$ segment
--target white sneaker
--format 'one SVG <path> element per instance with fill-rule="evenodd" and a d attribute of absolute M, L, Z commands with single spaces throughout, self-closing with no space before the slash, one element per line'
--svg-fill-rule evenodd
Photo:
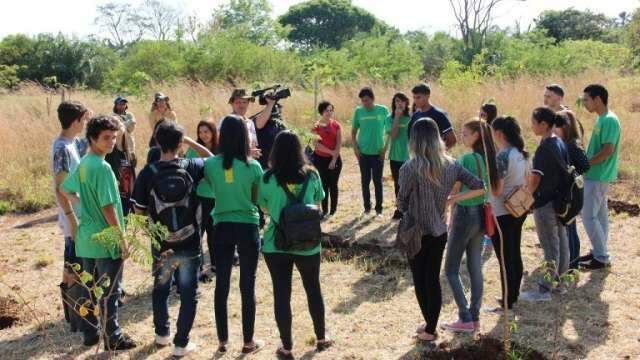
<path fill-rule="evenodd" d="M 190 342 L 184 347 L 180 347 L 176 346 L 174 349 L 173 354 L 174 357 L 183 357 L 196 350 L 197 346 L 192 342 Z"/>
<path fill-rule="evenodd" d="M 550 292 L 546 292 L 542 293 L 538 291 L 525 291 L 520 294 L 519 299 L 519 300 L 531 302 L 550 302 L 552 298 Z"/>
<path fill-rule="evenodd" d="M 162 347 L 165 346 L 169 345 L 171 342 L 171 340 L 170 335 L 164 336 L 156 335 L 155 340 L 155 344 Z"/>

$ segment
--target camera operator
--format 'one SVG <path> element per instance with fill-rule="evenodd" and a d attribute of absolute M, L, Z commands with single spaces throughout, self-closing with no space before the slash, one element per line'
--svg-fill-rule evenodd
<path fill-rule="evenodd" d="M 255 102 L 255 97 L 247 94 L 245 89 L 234 89 L 229 100 L 232 110 L 231 114 L 239 116 L 243 119 L 247 128 L 249 136 L 250 156 L 255 159 L 259 159 L 262 154 L 261 149 L 258 148 L 259 143 L 254 124 L 252 120 L 246 118 L 246 114 L 248 110 L 250 103 Z M 221 120 L 218 126 L 220 130 L 223 121 Z"/>
<path fill-rule="evenodd" d="M 269 169 L 269 156 L 276 136 L 282 131 L 286 129 L 280 118 L 280 106 L 277 102 L 275 95 L 277 89 L 274 89 L 260 97 L 265 100 L 260 102 L 261 104 L 265 103 L 264 109 L 253 117 L 253 121 L 256 131 L 258 142 L 262 153 L 258 160 L 264 170 Z"/>

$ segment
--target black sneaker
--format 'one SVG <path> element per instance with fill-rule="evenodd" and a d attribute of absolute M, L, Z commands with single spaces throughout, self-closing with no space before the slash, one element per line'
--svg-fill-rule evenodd
<path fill-rule="evenodd" d="M 594 259 L 593 258 L 590 262 L 580 263 L 580 268 L 584 270 L 595 270 L 602 269 L 610 267 L 610 263 L 603 263 Z"/>
<path fill-rule="evenodd" d="M 575 261 L 579 263 L 586 262 L 588 262 L 594 259 L 592 253 L 590 253 L 584 256 L 578 257 Z"/>
<path fill-rule="evenodd" d="M 399 210 L 395 210 L 395 211 L 392 218 L 394 220 L 399 220 L 403 218 L 403 214 Z"/>
<path fill-rule="evenodd" d="M 99 335 L 95 335 L 97 336 L 84 337 L 83 344 L 85 346 L 89 347 L 94 346 L 98 343 L 100 339 Z"/>
<path fill-rule="evenodd" d="M 137 343 L 127 335 L 123 334 L 121 338 L 116 341 L 111 343 L 112 344 L 106 344 L 105 342 L 105 348 L 104 346 L 105 351 L 116 351 L 129 350 L 135 348 L 137 345 Z"/>

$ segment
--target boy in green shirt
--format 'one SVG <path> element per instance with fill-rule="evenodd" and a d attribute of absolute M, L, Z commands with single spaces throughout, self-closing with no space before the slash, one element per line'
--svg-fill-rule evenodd
<path fill-rule="evenodd" d="M 116 227 L 122 231 L 125 229 L 120 196 L 115 176 L 110 166 L 105 160 L 105 156 L 113 150 L 120 126 L 117 119 L 111 116 L 99 115 L 88 121 L 86 133 L 90 149 L 75 171 L 66 178 L 62 185 L 65 196 L 71 199 L 79 198 L 81 211 L 78 228 L 75 236 L 76 254 L 82 261 L 82 269 L 93 275 L 94 279 L 109 279 L 110 285 L 105 289 L 104 296 L 100 301 L 100 314 L 106 314 L 106 333 L 105 350 L 127 350 L 135 347 L 136 343 L 121 331 L 118 321 L 118 302 L 121 290 L 120 286 L 123 262 L 128 256 L 128 246 L 124 240 L 120 245 L 106 247 L 91 237 L 109 227 Z M 99 325 L 91 310 L 83 323 L 84 343 L 88 347 L 97 344 L 99 340 Z"/>
<path fill-rule="evenodd" d="M 608 91 L 601 85 L 593 84 L 584 88 L 583 104 L 589 112 L 598 114 L 586 154 L 589 159 L 591 167 L 585 175 L 583 217 L 584 226 L 591 242 L 592 248 L 589 254 L 578 259 L 581 268 L 589 270 L 599 269 L 610 266 L 607 244 L 608 240 L 608 185 L 617 179 L 619 160 L 621 129 L 619 120 L 615 114 L 608 109 Z"/>
<path fill-rule="evenodd" d="M 373 91 L 370 87 L 366 87 L 360 90 L 359 96 L 362 105 L 355 109 L 352 121 L 352 141 L 354 148 L 355 155 L 359 162 L 361 177 L 361 182 L 364 207 L 364 213 L 367 214 L 371 211 L 371 202 L 369 185 L 372 179 L 374 183 L 376 202 L 375 209 L 378 217 L 382 215 L 383 192 L 382 179 L 385 147 L 384 142 L 385 121 L 389 115 L 387 107 L 374 103 L 375 97 Z"/>

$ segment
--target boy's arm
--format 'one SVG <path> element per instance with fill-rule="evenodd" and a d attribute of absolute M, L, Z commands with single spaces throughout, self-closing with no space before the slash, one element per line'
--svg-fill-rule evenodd
<path fill-rule="evenodd" d="M 184 142 L 197 153 L 200 157 L 205 158 L 207 158 L 213 156 L 213 155 L 207 148 L 200 144 L 195 141 L 189 137 L 188 136 L 184 136 Z"/>
<path fill-rule="evenodd" d="M 65 179 L 69 173 L 63 171 L 56 174 L 54 179 L 55 185 L 55 194 L 59 204 L 62 209 L 67 220 L 71 228 L 71 236 L 72 240 L 75 240 L 76 233 L 78 226 L 78 221 L 72 205 L 74 203 L 80 201 L 76 194 L 68 194 L 62 190 L 62 183 Z"/>

